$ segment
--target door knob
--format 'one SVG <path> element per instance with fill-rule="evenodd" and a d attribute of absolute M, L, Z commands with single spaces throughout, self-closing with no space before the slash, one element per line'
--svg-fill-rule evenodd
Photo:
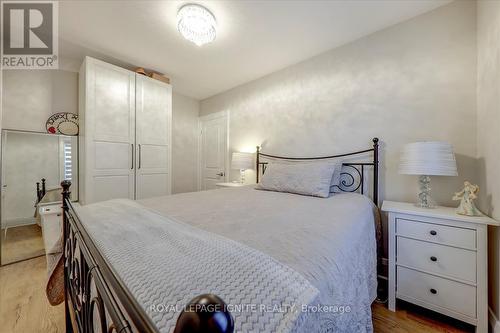
<path fill-rule="evenodd" d="M 224 176 L 224 172 L 222 172 L 215 174 L 218 176 L 222 176 L 220 177 Z"/>

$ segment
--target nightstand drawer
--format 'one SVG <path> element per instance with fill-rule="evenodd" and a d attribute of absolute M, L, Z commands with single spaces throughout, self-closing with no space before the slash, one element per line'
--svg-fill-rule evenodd
<path fill-rule="evenodd" d="M 397 293 L 398 297 L 405 298 L 405 296 L 436 306 L 445 310 L 449 310 L 474 318 L 476 317 L 476 288 L 472 286 L 460 283 L 442 278 L 401 267 L 397 267 Z"/>
<path fill-rule="evenodd" d="M 476 252 L 474 251 L 447 246 L 401 237 L 397 237 L 397 264 L 411 267 L 429 272 L 454 278 L 474 283 L 476 282 Z"/>
<path fill-rule="evenodd" d="M 475 230 L 456 227 L 453 227 L 430 223 L 407 220 L 398 218 L 396 221 L 396 231 L 397 235 L 448 245 L 472 249 L 476 249 L 476 237 Z"/>

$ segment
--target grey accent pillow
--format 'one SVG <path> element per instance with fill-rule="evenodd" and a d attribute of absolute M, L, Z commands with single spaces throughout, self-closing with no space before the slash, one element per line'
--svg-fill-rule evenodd
<path fill-rule="evenodd" d="M 300 194 L 325 198 L 329 196 L 333 173 L 336 167 L 336 163 L 301 163 L 291 164 L 269 163 L 260 183 L 256 185 L 256 189 Z"/>
<path fill-rule="evenodd" d="M 332 176 L 331 183 L 331 187 L 340 185 L 341 177 L 341 171 L 343 163 L 341 161 L 335 163 L 335 169 Z"/>

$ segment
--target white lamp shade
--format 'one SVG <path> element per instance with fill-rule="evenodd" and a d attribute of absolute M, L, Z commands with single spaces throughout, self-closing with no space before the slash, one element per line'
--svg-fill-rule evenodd
<path fill-rule="evenodd" d="M 255 155 L 251 153 L 237 152 L 233 152 L 232 156 L 231 169 L 245 170 L 254 168 L 253 167 L 253 155 Z"/>
<path fill-rule="evenodd" d="M 452 145 L 445 142 L 416 142 L 414 143 L 406 144 L 403 149 L 401 156 L 399 170 L 400 174 L 420 175 L 451 176 L 458 176 L 457 167 Z"/>

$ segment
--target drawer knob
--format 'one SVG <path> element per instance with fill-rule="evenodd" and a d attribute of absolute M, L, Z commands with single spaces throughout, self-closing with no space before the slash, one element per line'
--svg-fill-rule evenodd
<path fill-rule="evenodd" d="M 430 234 L 434 236 L 438 234 L 437 233 L 435 230 L 431 230 L 430 233 Z"/>
<path fill-rule="evenodd" d="M 437 261 L 437 257 L 433 256 L 431 256 L 430 259 L 431 261 L 436 262 Z"/>
<path fill-rule="evenodd" d="M 431 287 L 430 292 L 433 294 L 437 294 L 437 290 L 432 288 Z"/>

